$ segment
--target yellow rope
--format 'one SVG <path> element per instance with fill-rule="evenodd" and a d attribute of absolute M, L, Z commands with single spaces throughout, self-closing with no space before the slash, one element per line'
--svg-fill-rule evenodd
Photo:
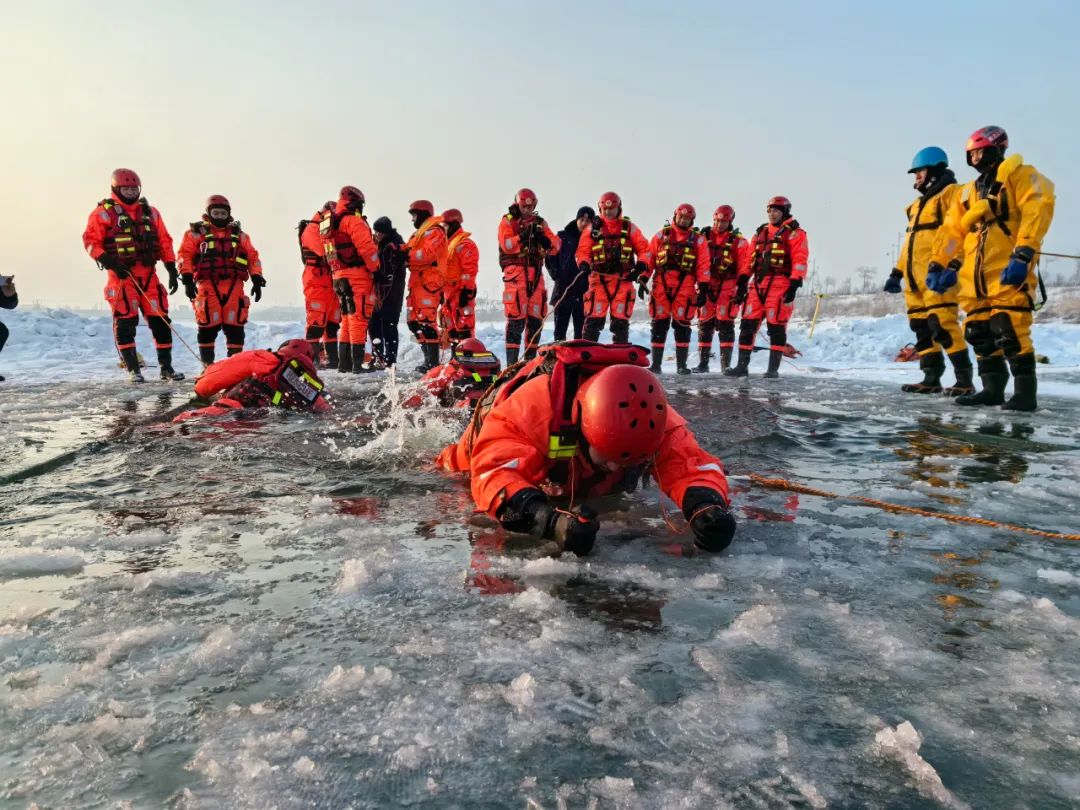
<path fill-rule="evenodd" d="M 1047 531 L 1003 523 L 988 519 L 947 513 L 896 504 L 856 495 L 842 495 L 777 478 L 769 478 L 751 473 L 748 477 L 751 482 L 765 488 L 789 491 L 826 498 L 851 500 L 893 512 L 899 512 L 934 518 L 956 523 L 965 523 L 1004 529 L 1043 538 L 1080 542 L 1080 534 L 1070 534 Z"/>

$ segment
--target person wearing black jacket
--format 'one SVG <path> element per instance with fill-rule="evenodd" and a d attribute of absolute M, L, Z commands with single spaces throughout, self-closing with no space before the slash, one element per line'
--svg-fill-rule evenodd
<path fill-rule="evenodd" d="M 18 304 L 18 296 L 13 281 L 14 276 L 7 276 L 5 277 L 0 277 L 0 308 L 7 309 L 14 309 Z M 0 321 L 0 352 L 3 348 L 9 335 L 9 329 Z M 5 379 L 2 375 L 0 381 Z"/>
<path fill-rule="evenodd" d="M 556 304 L 554 312 L 554 341 L 566 340 L 567 329 L 572 319 L 575 339 L 581 339 L 584 320 L 583 296 L 588 287 L 588 273 L 580 273 L 574 256 L 583 230 L 590 227 L 595 213 L 591 207 L 583 206 L 578 210 L 576 218 L 557 234 L 560 240 L 560 251 L 556 254 L 547 256 L 544 263 L 553 282 L 553 287 L 550 300 L 552 304 Z"/>
<path fill-rule="evenodd" d="M 372 347 L 372 364 L 368 370 L 375 370 L 382 367 L 394 366 L 397 360 L 398 342 L 398 323 L 403 303 L 407 269 L 403 238 L 394 228 L 389 217 L 379 217 L 372 226 L 373 236 L 378 245 L 380 266 L 375 275 L 375 286 L 379 302 L 369 322 L 369 331 Z"/>

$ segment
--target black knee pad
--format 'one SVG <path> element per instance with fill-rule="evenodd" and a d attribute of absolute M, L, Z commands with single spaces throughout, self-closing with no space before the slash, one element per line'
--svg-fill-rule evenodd
<path fill-rule="evenodd" d="M 751 320 L 743 319 L 740 324 L 740 342 L 747 345 L 753 341 L 760 325 L 760 320 L 756 319 Z"/>
<path fill-rule="evenodd" d="M 543 327 L 544 322 L 541 318 L 529 317 L 527 320 L 527 330 L 530 335 L 535 335 L 540 333 Z"/>
<path fill-rule="evenodd" d="M 236 344 L 243 344 L 245 339 L 245 326 L 226 324 L 222 327 L 227 341 Z"/>
<path fill-rule="evenodd" d="M 720 340 L 724 342 L 733 342 L 735 337 L 735 326 L 734 321 L 722 320 L 716 321 L 716 331 Z"/>
<path fill-rule="evenodd" d="M 115 336 L 117 344 L 129 344 L 135 342 L 136 330 L 138 321 L 138 317 L 129 317 L 125 318 L 118 318 L 115 322 Z"/>
<path fill-rule="evenodd" d="M 670 319 L 655 319 L 651 321 L 651 329 L 650 336 L 653 343 L 661 343 L 665 341 L 670 327 Z M 613 329 L 614 331 L 614 322 Z"/>
<path fill-rule="evenodd" d="M 309 341 L 317 341 L 324 335 L 324 327 L 315 325 L 308 326 L 305 335 L 305 339 Z"/>
<path fill-rule="evenodd" d="M 945 330 L 936 314 L 930 314 L 926 319 L 927 326 L 935 342 L 940 345 L 946 350 L 950 349 L 953 345 L 953 341 L 951 336 L 947 330 Z"/>
<path fill-rule="evenodd" d="M 1007 357 L 1014 357 L 1019 355 L 1021 346 L 1008 313 L 1004 312 L 993 313 L 989 321 L 989 327 L 994 339 L 995 346 L 1003 350 Z"/>
<path fill-rule="evenodd" d="M 328 323 L 325 328 L 325 336 L 332 340 L 336 339 L 338 335 L 340 324 L 338 323 Z"/>
<path fill-rule="evenodd" d="M 209 344 L 215 342 L 217 336 L 221 326 L 207 326 L 197 328 L 197 341 L 201 344 Z"/>
<path fill-rule="evenodd" d="M 782 324 L 768 324 L 767 329 L 770 340 L 770 344 L 774 346 L 785 346 L 787 341 L 787 333 L 786 326 Z"/>
<path fill-rule="evenodd" d="M 691 328 L 690 324 L 677 322 L 673 324 L 673 330 L 676 343 L 689 343 L 691 338 Z"/>
<path fill-rule="evenodd" d="M 927 318 L 909 318 L 909 326 L 916 337 L 915 348 L 917 352 L 923 352 L 932 349 L 934 345 L 934 336 Z"/>
<path fill-rule="evenodd" d="M 605 323 L 605 318 L 586 318 L 583 329 L 583 339 L 593 341 L 597 341 Z"/>
<path fill-rule="evenodd" d="M 520 340 L 524 332 L 526 323 L 525 319 L 512 319 L 507 321 L 506 326 L 506 337 L 507 341 L 514 339 Z"/>
<path fill-rule="evenodd" d="M 626 319 L 619 319 L 613 318 L 611 322 L 611 330 L 612 338 L 614 343 L 629 343 L 629 321 Z"/>
<path fill-rule="evenodd" d="M 989 321 L 979 321 L 973 322 L 969 321 L 964 325 L 965 338 L 974 350 L 977 356 L 984 357 L 994 354 L 997 348 L 994 341 L 994 336 L 991 331 Z"/>
<path fill-rule="evenodd" d="M 9 329 L 2 323 L 0 323 L 0 351 L 3 348 L 9 335 Z"/>
<path fill-rule="evenodd" d="M 154 339 L 158 343 L 171 343 L 171 334 L 169 326 L 169 322 L 165 317 L 157 316 L 147 318 L 149 327 Z"/>

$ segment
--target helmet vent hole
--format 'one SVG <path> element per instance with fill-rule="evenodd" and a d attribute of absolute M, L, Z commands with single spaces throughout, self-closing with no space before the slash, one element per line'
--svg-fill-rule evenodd
<path fill-rule="evenodd" d="M 630 404 L 629 402 L 623 401 L 618 404 L 619 409 L 620 408 L 628 408 Z"/>
<path fill-rule="evenodd" d="M 649 423 L 650 429 L 655 430 L 655 425 L 654 421 L 650 418 Z"/>
<path fill-rule="evenodd" d="M 662 411 L 665 409 L 664 408 L 663 404 L 659 404 L 659 402 L 656 406 L 656 408 L 658 411 Z"/>
<path fill-rule="evenodd" d="M 629 458 L 630 455 L 629 452 L 622 452 L 621 455 L 622 458 Z"/>
<path fill-rule="evenodd" d="M 638 419 L 634 418 L 630 423 L 630 428 L 633 429 L 637 427 L 638 423 Z"/>
<path fill-rule="evenodd" d="M 629 387 L 631 391 L 636 392 L 637 388 L 635 384 L 633 383 L 628 383 Z"/>
<path fill-rule="evenodd" d="M 654 390 L 654 386 L 650 384 L 648 388 L 648 392 L 651 393 L 653 393 L 655 389 Z"/>
<path fill-rule="evenodd" d="M 647 404 L 645 401 L 641 401 L 643 402 L 640 402 L 640 407 L 643 408 L 647 408 Z"/>

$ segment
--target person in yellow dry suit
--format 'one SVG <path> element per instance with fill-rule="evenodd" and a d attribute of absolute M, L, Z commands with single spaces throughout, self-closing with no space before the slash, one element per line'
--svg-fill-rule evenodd
<path fill-rule="evenodd" d="M 941 293 L 959 283 L 958 302 L 965 314 L 965 336 L 977 355 L 982 391 L 956 398 L 959 405 L 1000 405 L 1007 410 L 1030 411 L 1037 409 L 1034 347 L 1031 336 L 1038 251 L 1052 221 L 1055 203 L 1054 184 L 1016 154 L 1005 159 L 1008 137 L 1002 128 L 991 125 L 975 131 L 966 142 L 967 162 L 980 173 L 977 179 L 965 185 L 950 207 L 933 249 L 926 286 Z M 1011 370 L 1014 381 L 1013 396 L 1004 402 L 1004 392 Z"/>
<path fill-rule="evenodd" d="M 902 391 L 913 393 L 930 394 L 944 392 L 950 396 L 976 393 L 972 383 L 972 364 L 959 322 L 956 287 L 940 294 L 926 287 L 926 281 L 931 252 L 946 212 L 960 191 L 945 152 L 935 145 L 920 150 L 913 159 L 909 174 L 915 174 L 914 188 L 922 195 L 907 207 L 908 226 L 899 258 L 884 286 L 885 293 L 901 293 L 901 281 L 906 280 L 905 300 L 910 327 L 916 338 L 915 347 L 924 377 L 921 382 L 903 384 Z M 943 390 L 941 380 L 945 370 L 945 360 L 941 350 L 947 352 L 955 372 L 956 384 Z"/>

